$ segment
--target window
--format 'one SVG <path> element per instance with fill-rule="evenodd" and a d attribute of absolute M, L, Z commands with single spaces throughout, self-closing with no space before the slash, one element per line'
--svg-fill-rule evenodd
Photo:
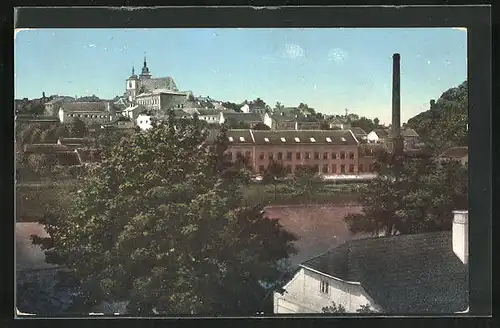
<path fill-rule="evenodd" d="M 232 142 L 233 142 L 234 138 L 233 140 L 233 137 L 229 136 L 231 137 L 228 137 L 229 141 Z"/>
<path fill-rule="evenodd" d="M 355 156 L 354 152 L 349 152 L 349 159 L 353 160 Z"/>
<path fill-rule="evenodd" d="M 259 172 L 261 172 L 261 173 L 265 171 L 265 169 L 264 165 L 259 165 Z"/>
<path fill-rule="evenodd" d="M 310 140 L 310 141 L 314 143 L 315 142 L 316 142 L 315 138 L 311 137 Z"/>
<path fill-rule="evenodd" d="M 265 155 L 262 151 L 259 156 L 259 159 L 262 160 L 265 158 Z"/>
<path fill-rule="evenodd" d="M 340 159 L 345 159 L 345 152 L 340 152 Z"/>
<path fill-rule="evenodd" d="M 244 137 L 240 137 L 239 139 L 241 142 L 245 142 L 245 138 Z"/>
<path fill-rule="evenodd" d="M 363 164 L 359 164 L 358 172 L 359 170 L 359 172 L 363 172 Z"/>
<path fill-rule="evenodd" d="M 302 153 L 298 152 L 296 154 L 296 159 L 300 159 L 299 160 L 301 159 L 301 154 Z"/>
<path fill-rule="evenodd" d="M 337 165 L 336 164 L 332 164 L 332 173 L 337 173 Z"/>
<path fill-rule="evenodd" d="M 232 154 L 233 156 L 232 152 L 228 152 L 227 154 L 227 158 L 231 160 L 232 160 Z"/>
<path fill-rule="evenodd" d="M 296 137 L 294 139 L 296 142 L 300 142 L 300 139 L 297 137 Z"/>
<path fill-rule="evenodd" d="M 373 172 L 374 170 L 373 164 L 369 164 L 369 172 Z"/>
<path fill-rule="evenodd" d="M 292 152 L 287 152 L 287 156 L 286 154 L 287 157 L 287 160 L 292 160 Z"/>
<path fill-rule="evenodd" d="M 343 163 L 341 166 L 341 173 L 345 173 L 345 166 Z"/>
<path fill-rule="evenodd" d="M 281 137 L 281 140 L 282 142 L 286 142 L 286 139 L 283 137 Z"/>
<path fill-rule="evenodd" d="M 278 160 L 282 160 L 283 158 L 283 153 L 282 152 L 278 152 Z"/>
<path fill-rule="evenodd" d="M 286 172 L 288 173 L 292 173 L 292 166 L 291 165 L 287 165 L 286 168 Z"/>
<path fill-rule="evenodd" d="M 322 171 L 324 174 L 328 173 L 328 164 L 324 164 L 323 167 Z"/>
<path fill-rule="evenodd" d="M 274 153 L 273 152 L 269 152 L 268 154 L 268 158 L 269 160 L 273 160 L 274 158 Z"/>
<path fill-rule="evenodd" d="M 305 152 L 305 159 L 311 159 L 311 156 L 309 152 Z"/>
<path fill-rule="evenodd" d="M 252 157 L 251 156 L 251 152 L 250 151 L 246 151 L 245 153 L 245 157 L 248 158 Z"/>
<path fill-rule="evenodd" d="M 326 137 L 326 141 L 329 143 L 333 142 L 331 141 L 333 140 L 329 137 Z"/>
<path fill-rule="evenodd" d="M 354 164 L 349 164 L 349 172 L 352 173 L 354 172 Z"/>
<path fill-rule="evenodd" d="M 320 292 L 326 294 L 330 293 L 329 292 L 329 285 L 328 281 L 324 280 L 321 280 L 320 283 Z"/>
<path fill-rule="evenodd" d="M 346 138 L 342 137 L 341 140 L 342 142 L 346 142 Z"/>
<path fill-rule="evenodd" d="M 323 154 L 323 159 L 326 159 L 324 160 L 328 159 L 328 154 L 329 153 L 325 152 Z"/>
<path fill-rule="evenodd" d="M 337 159 L 338 157 L 337 158 L 337 153 L 333 152 L 332 151 L 331 157 L 332 155 L 332 159 Z"/>
<path fill-rule="evenodd" d="M 243 155 L 242 154 L 239 150 L 236 154 L 238 159 L 239 158 Z"/>
<path fill-rule="evenodd" d="M 264 140 L 266 143 L 269 143 L 269 141 L 270 143 L 269 138 L 265 137 Z"/>
<path fill-rule="evenodd" d="M 314 158 L 315 160 L 319 160 L 320 159 L 320 155 L 319 152 L 315 152 L 314 154 Z"/>
<path fill-rule="evenodd" d="M 314 166 L 314 170 L 317 172 L 319 172 L 319 165 L 317 164 L 315 165 Z"/>

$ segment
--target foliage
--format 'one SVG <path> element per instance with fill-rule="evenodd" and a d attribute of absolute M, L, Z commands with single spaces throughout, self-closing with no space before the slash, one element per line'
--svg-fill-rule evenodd
<path fill-rule="evenodd" d="M 47 216 L 42 220 L 51 239 L 35 238 L 34 242 L 43 244 L 49 262 L 64 264 L 79 278 L 86 290 L 85 297 L 88 305 L 95 304 L 102 300 L 127 301 L 130 314 L 150 314 L 153 310 L 166 315 L 185 314 L 248 315 L 257 311 L 267 291 L 258 281 L 273 283 L 280 281 L 283 269 L 279 262 L 295 251 L 291 243 L 297 238 L 282 229 L 277 220 L 263 217 L 262 207 L 245 207 L 241 189 L 249 180 L 249 173 L 239 162 L 233 164 L 224 159 L 228 143 L 224 127 L 215 144 L 209 143 L 197 120 L 181 122 L 173 127 L 174 120 L 171 114 L 168 121 L 143 133 L 137 133 L 121 140 L 117 146 L 112 148 L 99 166 L 90 169 L 79 191 L 74 194 L 71 209 L 63 214 Z"/>
<path fill-rule="evenodd" d="M 234 110 L 236 112 L 241 112 L 241 111 L 240 107 L 242 106 L 232 102 L 224 102 L 223 101 L 222 106 L 228 109 Z"/>
<path fill-rule="evenodd" d="M 371 308 L 369 304 L 364 304 L 366 305 L 361 305 L 359 309 L 356 310 L 356 312 L 361 313 L 373 313 L 377 312 L 372 309 Z"/>
<path fill-rule="evenodd" d="M 232 120 L 228 120 L 227 123 L 230 129 L 250 129 L 250 125 L 248 123 L 241 121 Z"/>
<path fill-rule="evenodd" d="M 346 308 L 342 305 L 341 304 L 337 305 L 336 303 L 332 301 L 332 305 L 327 307 L 323 307 L 322 310 L 323 313 L 345 313 L 347 312 Z"/>
<path fill-rule="evenodd" d="M 87 127 L 85 123 L 79 118 L 75 118 L 73 122 L 72 121 L 69 128 L 70 132 L 70 136 L 73 138 L 83 138 L 87 136 L 89 132 Z"/>
<path fill-rule="evenodd" d="M 277 101 L 274 108 L 276 112 L 277 112 L 281 111 L 284 107 L 284 105 L 283 105 L 278 101 Z"/>
<path fill-rule="evenodd" d="M 315 116 L 316 114 L 315 110 L 314 109 L 309 107 L 308 105 L 304 103 L 300 103 L 298 107 L 297 106 L 298 112 L 297 114 L 305 116 Z"/>
<path fill-rule="evenodd" d="M 407 126 L 413 128 L 421 137 L 423 142 L 427 144 L 433 152 L 437 155 L 449 147 L 458 146 L 468 146 L 468 140 L 467 126 L 468 118 L 468 91 L 467 80 L 457 87 L 445 91 L 437 101 L 431 100 L 431 105 L 429 110 L 421 113 L 408 120 Z"/>
<path fill-rule="evenodd" d="M 30 169 L 31 171 L 42 175 L 51 172 L 52 169 L 57 163 L 55 156 L 52 154 L 29 154 L 25 159 L 26 167 Z"/>
<path fill-rule="evenodd" d="M 16 112 L 16 114 L 38 115 L 43 115 L 45 110 L 44 102 L 40 99 L 35 99 L 31 100 L 23 99 L 21 103 L 20 107 Z"/>
<path fill-rule="evenodd" d="M 377 235 L 411 234 L 447 230 L 451 229 L 452 217 L 452 210 L 467 208 L 468 176 L 467 169 L 456 162 L 447 163 L 439 165 L 429 158 L 407 158 L 391 163 L 379 163 L 378 176 L 362 188 L 358 201 L 363 207 L 362 214 L 350 215 L 345 218 L 351 232 L 365 232 Z"/>
<path fill-rule="evenodd" d="M 316 194 L 318 190 L 322 183 L 316 168 L 311 166 L 304 165 L 302 166 L 297 166 L 295 173 L 293 177 L 290 181 L 290 185 L 294 190 L 296 195 L 300 195 L 309 198 Z"/>
<path fill-rule="evenodd" d="M 260 122 L 256 124 L 251 128 L 254 130 L 270 130 L 270 127 L 263 123 L 264 122 Z"/>
<path fill-rule="evenodd" d="M 373 121 L 375 128 L 378 128 L 380 126 L 380 122 L 379 118 L 375 117 L 373 120 Z M 369 133 L 369 131 L 365 131 L 368 133 Z"/>
<path fill-rule="evenodd" d="M 358 127 L 362 129 L 367 133 L 368 133 L 375 129 L 377 125 L 370 119 L 365 117 L 361 117 L 360 119 L 354 120 L 351 121 L 351 126 L 354 127 Z"/>
<path fill-rule="evenodd" d="M 287 175 L 286 168 L 280 163 L 274 160 L 271 160 L 269 164 L 263 173 L 263 182 L 266 183 L 270 183 L 274 185 L 274 190 L 275 198 L 276 200 L 276 189 L 277 185 L 280 181 L 283 178 Z"/>

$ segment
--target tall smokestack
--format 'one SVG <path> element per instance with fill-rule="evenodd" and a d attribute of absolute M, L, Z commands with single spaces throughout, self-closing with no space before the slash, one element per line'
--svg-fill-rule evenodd
<path fill-rule="evenodd" d="M 400 117 L 400 54 L 396 53 L 393 56 L 393 81 L 392 104 L 392 137 L 396 138 L 400 136 L 400 124 L 401 126 Z"/>

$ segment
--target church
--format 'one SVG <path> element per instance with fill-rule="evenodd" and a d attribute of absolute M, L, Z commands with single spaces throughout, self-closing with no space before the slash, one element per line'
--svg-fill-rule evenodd
<path fill-rule="evenodd" d="M 157 78 L 153 78 L 151 73 L 147 65 L 146 57 L 145 56 L 140 76 L 136 76 L 134 66 L 132 69 L 132 74 L 126 81 L 126 92 L 125 94 L 127 101 L 131 107 L 141 105 L 148 110 L 155 111 L 163 111 L 172 108 L 178 108 L 182 107 L 193 97 L 191 92 L 187 91 L 179 91 L 172 77 Z"/>

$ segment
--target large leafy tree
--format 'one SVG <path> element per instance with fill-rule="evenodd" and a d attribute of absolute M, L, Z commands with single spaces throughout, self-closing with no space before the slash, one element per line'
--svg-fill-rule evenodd
<path fill-rule="evenodd" d="M 277 196 L 277 186 L 283 178 L 287 175 L 286 169 L 281 163 L 274 160 L 271 160 L 269 164 L 263 173 L 263 182 L 266 183 L 270 183 L 274 185 L 274 190 L 275 200 Z"/>
<path fill-rule="evenodd" d="M 371 119 L 364 117 L 359 118 L 359 119 L 351 121 L 351 126 L 354 127 L 358 127 L 362 129 L 367 133 L 371 132 L 372 130 L 376 128 L 377 125 Z"/>
<path fill-rule="evenodd" d="M 389 155 L 382 161 L 378 162 L 377 169 L 379 174 L 376 178 L 362 188 L 359 198 L 359 202 L 363 207 L 362 213 L 347 215 L 346 220 L 352 233 L 363 232 L 379 235 L 410 234 L 446 230 L 451 229 L 452 217 L 452 211 L 456 209 L 463 209 L 468 207 L 467 198 L 468 175 L 467 168 L 456 162 L 437 164 L 430 158 L 404 158 L 396 160 Z"/>
<path fill-rule="evenodd" d="M 149 314 L 154 311 L 168 315 L 182 314 L 249 315 L 259 311 L 267 291 L 263 286 L 279 282 L 283 269 L 282 263 L 295 250 L 291 244 L 296 238 L 283 229 L 277 220 L 265 217 L 261 207 L 248 207 L 244 204 L 241 186 L 249 183 L 249 174 L 243 165 L 233 164 L 226 160 L 227 139 L 224 128 L 214 140 L 202 130 L 199 120 L 175 122 L 171 113 L 168 121 L 145 132 L 134 134 L 109 150 L 99 166 L 89 170 L 78 193 L 74 194 L 72 208 L 65 214 L 46 217 L 43 221 L 51 239 L 35 239 L 35 243 L 43 243 L 49 262 L 64 264 L 79 278 L 86 290 L 85 297 L 88 304 L 97 303 L 103 300 L 128 301 L 128 311 L 133 314 Z"/>
<path fill-rule="evenodd" d="M 70 124 L 70 136 L 73 138 L 82 138 L 87 136 L 89 132 L 87 126 L 81 119 L 77 118 Z"/>
<path fill-rule="evenodd" d="M 304 196 L 308 199 L 311 199 L 314 194 L 318 191 L 321 184 L 321 179 L 318 172 L 318 169 L 312 166 L 303 165 L 301 166 L 297 166 L 293 179 L 291 179 L 289 183 L 291 188 L 294 190 L 295 195 L 300 196 Z"/>
<path fill-rule="evenodd" d="M 468 91 L 467 80 L 458 86 L 445 91 L 437 101 L 431 100 L 429 110 L 421 113 L 414 117 L 408 120 L 407 126 L 415 129 L 422 139 L 431 149 L 437 155 L 448 147 L 459 146 L 468 146 L 468 140 L 467 126 L 468 118 Z"/>

